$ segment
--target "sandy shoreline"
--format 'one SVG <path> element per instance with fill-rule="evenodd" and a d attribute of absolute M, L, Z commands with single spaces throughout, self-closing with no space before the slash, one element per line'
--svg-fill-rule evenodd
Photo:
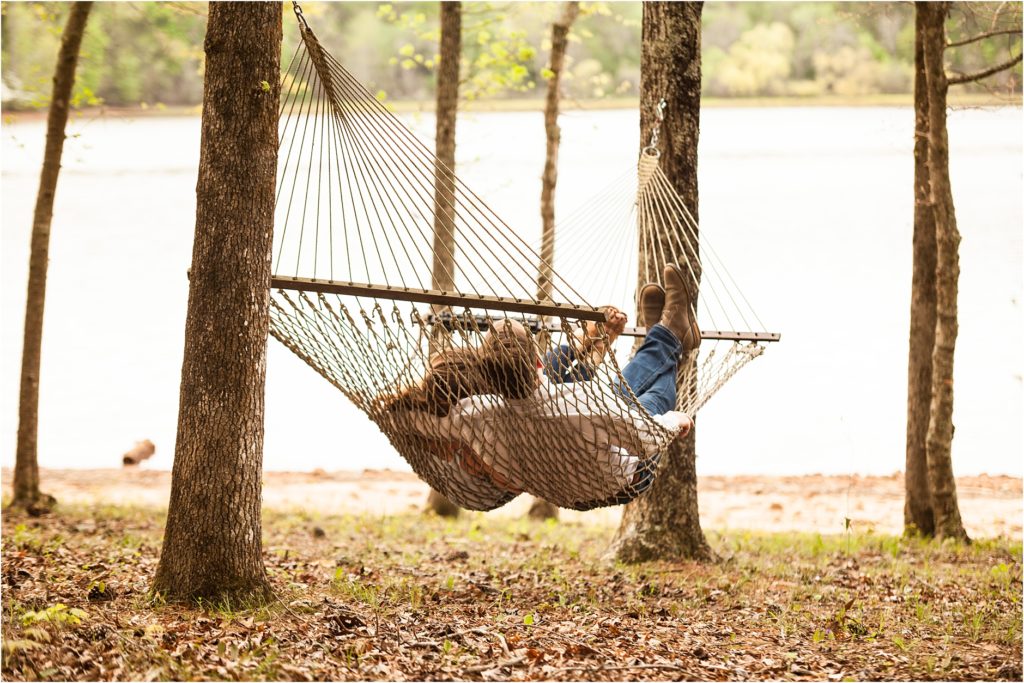
<path fill-rule="evenodd" d="M 702 524 L 707 529 L 791 530 L 842 533 L 848 517 L 855 532 L 900 533 L 902 529 L 903 481 L 901 472 L 886 476 L 709 476 L 698 479 Z M 300 473 L 270 472 L 264 473 L 264 506 L 280 510 L 302 510 L 313 516 L 333 514 L 404 514 L 420 510 L 428 489 L 413 473 L 381 470 Z M 65 503 L 165 506 L 169 496 L 170 471 L 127 469 L 41 470 L 43 488 Z M 978 538 L 1000 536 L 1020 540 L 1022 535 L 1022 480 L 1016 477 L 984 475 L 958 478 L 958 494 L 963 518 L 969 534 Z M 621 513 L 617 507 L 586 512 L 562 511 L 563 520 L 600 525 L 616 526 Z M 531 499 L 524 495 L 490 515 L 523 516 Z M 5 491 L 9 487 L 10 469 L 1 470 Z"/>

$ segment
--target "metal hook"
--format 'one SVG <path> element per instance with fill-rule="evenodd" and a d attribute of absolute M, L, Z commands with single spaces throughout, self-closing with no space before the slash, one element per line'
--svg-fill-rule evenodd
<path fill-rule="evenodd" d="M 293 0 L 293 9 L 296 16 L 302 27 L 308 30 L 309 26 L 304 16 L 303 11 L 297 0 Z"/>
<path fill-rule="evenodd" d="M 665 98 L 661 98 L 656 108 L 655 112 L 657 121 L 652 128 L 652 131 L 650 141 L 645 151 L 649 149 L 657 150 L 660 137 L 660 127 L 664 120 L 664 111 L 667 106 L 667 102 Z"/>

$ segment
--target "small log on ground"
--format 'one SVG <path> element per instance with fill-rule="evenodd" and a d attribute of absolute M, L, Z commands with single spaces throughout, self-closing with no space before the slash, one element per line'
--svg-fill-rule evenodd
<path fill-rule="evenodd" d="M 134 447 L 123 455 L 123 466 L 134 466 L 138 465 L 143 461 L 152 457 L 155 452 L 155 445 L 148 439 L 136 443 Z"/>

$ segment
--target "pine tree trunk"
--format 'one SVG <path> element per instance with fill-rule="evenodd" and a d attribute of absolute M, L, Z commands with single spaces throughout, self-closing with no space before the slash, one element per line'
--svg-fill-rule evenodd
<path fill-rule="evenodd" d="M 916 12 L 914 106 L 915 110 L 913 268 L 910 317 L 907 408 L 904 523 L 907 534 L 934 535 L 934 519 L 931 506 L 931 492 L 928 484 L 926 440 L 930 414 L 931 396 L 932 354 L 935 342 L 936 310 L 935 276 L 936 270 L 936 242 L 934 213 L 931 205 L 928 163 L 929 129 L 928 91 L 925 73 L 922 12 Z"/>
<path fill-rule="evenodd" d="M 548 80 L 544 116 L 546 139 L 546 156 L 542 177 L 541 210 L 542 223 L 541 260 L 538 277 L 537 298 L 543 300 L 551 299 L 552 281 L 552 266 L 554 259 L 555 237 L 555 210 L 554 199 L 557 182 L 560 129 L 558 123 L 560 99 L 560 84 L 568 42 L 569 31 L 579 12 L 579 2 L 571 1 L 565 3 L 561 17 L 552 24 L 550 64 L 551 75 Z M 534 520 L 558 519 L 558 506 L 535 496 L 527 515 Z"/>
<path fill-rule="evenodd" d="M 48 114 L 44 155 L 32 226 L 29 272 L 26 302 L 19 403 L 19 421 L 11 506 L 36 511 L 48 508 L 55 502 L 52 497 L 40 492 L 38 465 L 38 416 L 41 350 L 50 235 L 55 195 L 60 168 L 72 93 L 80 48 L 92 2 L 76 2 L 72 6 L 63 32 L 54 74 L 52 96 Z"/>
<path fill-rule="evenodd" d="M 943 56 L 946 41 L 944 22 L 949 10 L 948 3 L 923 2 L 917 4 L 917 11 L 922 13 L 926 80 L 929 100 L 929 174 L 936 232 L 936 315 L 935 344 L 932 359 L 932 392 L 929 423 L 926 440 L 928 474 L 937 537 L 968 541 L 959 512 L 951 458 L 951 449 L 954 429 L 952 420 L 953 404 L 954 353 L 958 329 L 957 306 L 959 268 L 958 253 L 960 238 L 957 226 L 949 176 L 948 141 L 946 119 L 948 82 L 944 71 Z"/>
<path fill-rule="evenodd" d="M 440 2 L 440 60 L 437 70 L 437 87 L 435 153 L 438 163 L 435 167 L 434 208 L 434 229 L 432 279 L 433 288 L 445 291 L 454 290 L 455 256 L 455 166 L 456 132 L 461 50 L 461 2 Z M 427 509 L 446 517 L 457 517 L 460 509 L 442 494 L 432 489 L 427 500 Z"/>
<path fill-rule="evenodd" d="M 206 59 L 196 225 L 187 315 L 178 427 L 166 532 L 153 588 L 170 600 L 219 599 L 260 600 L 269 597 L 270 589 L 262 558 L 261 525 L 261 493 L 266 345 L 269 323 L 269 292 L 276 178 L 282 16 L 280 3 L 211 2 L 205 44 Z"/>
<path fill-rule="evenodd" d="M 662 167 L 694 217 L 698 216 L 697 155 L 699 128 L 701 73 L 701 24 L 702 2 L 645 2 L 643 6 L 640 101 L 641 113 L 641 148 L 648 143 L 658 104 L 663 97 L 667 102 L 660 143 Z M 690 558 L 710 561 L 715 557 L 702 532 L 698 513 L 695 441 L 695 429 L 690 435 L 670 448 L 660 468 L 658 478 L 648 493 L 626 506 L 621 523 L 610 550 L 618 560 L 632 563 L 658 559 Z M 656 279 L 656 263 L 640 263 L 640 283 Z M 663 253 L 672 253 L 667 245 Z"/>

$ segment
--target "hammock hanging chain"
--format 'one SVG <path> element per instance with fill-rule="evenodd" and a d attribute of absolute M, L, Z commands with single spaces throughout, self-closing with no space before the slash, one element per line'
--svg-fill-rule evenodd
<path fill-rule="evenodd" d="M 302 26 L 305 30 L 309 30 L 308 24 L 304 16 L 302 9 L 297 0 L 293 0 L 293 9 L 296 16 L 298 20 Z"/>
<path fill-rule="evenodd" d="M 644 148 L 643 152 L 648 154 L 656 158 L 661 155 L 658 147 L 660 138 L 660 127 L 664 120 L 664 111 L 668 105 L 666 99 L 662 96 L 656 108 L 656 122 L 652 130 L 651 137 L 648 146 Z"/>

